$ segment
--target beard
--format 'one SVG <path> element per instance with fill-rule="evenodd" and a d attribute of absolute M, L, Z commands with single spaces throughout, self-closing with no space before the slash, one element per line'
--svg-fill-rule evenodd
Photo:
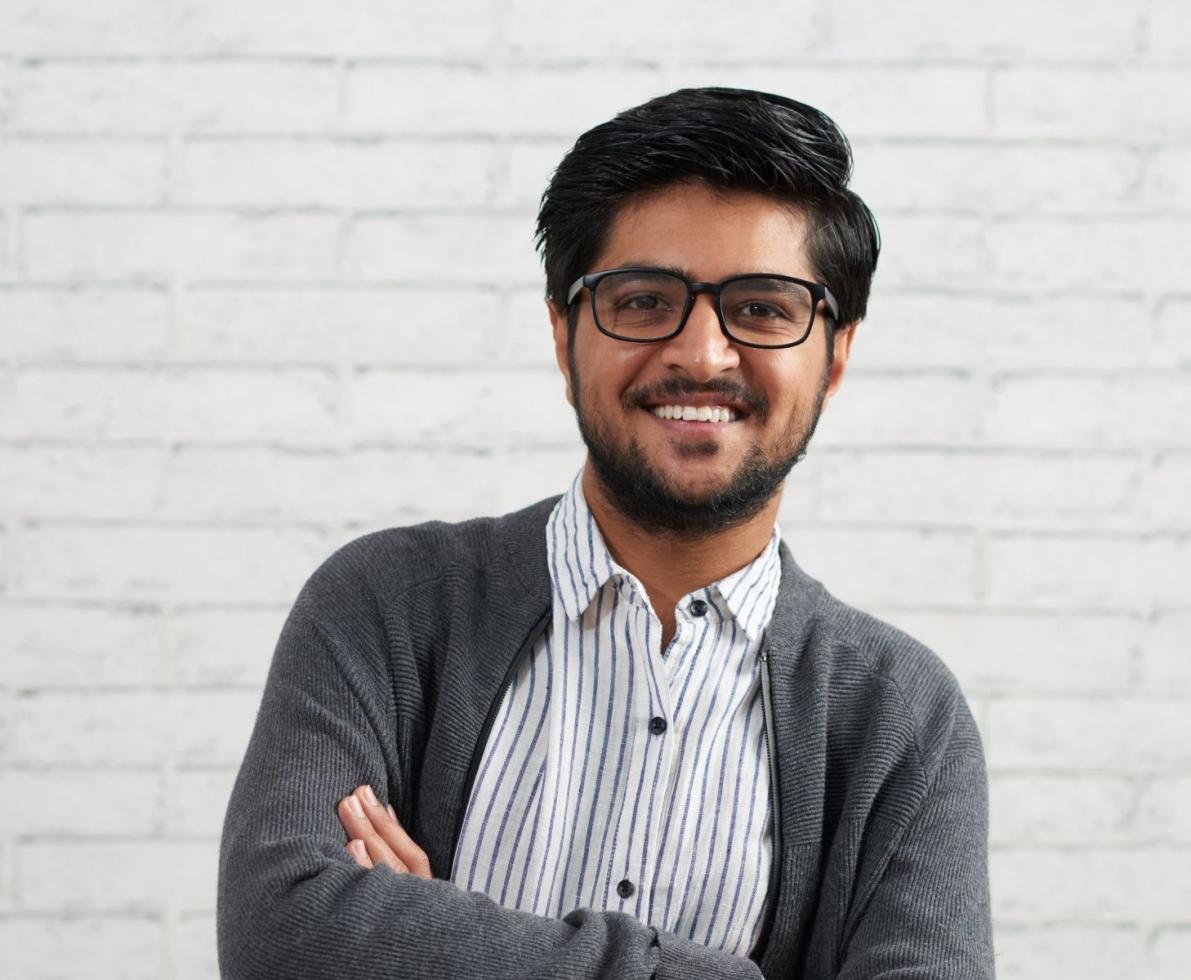
<path fill-rule="evenodd" d="M 577 422 L 595 474 L 610 503 L 627 519 L 647 531 L 706 537 L 739 525 L 758 514 L 780 489 L 791 468 L 803 458 L 822 411 L 829 371 L 825 367 L 810 413 L 792 419 L 772 455 L 756 444 L 722 487 L 701 496 L 684 495 L 648 461 L 635 437 L 625 445 L 618 444 L 609 427 L 583 408 L 581 381 L 572 357 L 570 369 Z M 714 381 L 701 386 L 676 377 L 644 391 L 627 391 L 622 399 L 622 407 L 629 412 L 641 410 L 646 401 L 662 396 L 678 396 L 698 392 L 714 392 L 748 404 L 751 418 L 764 423 L 770 412 L 768 401 L 731 380 Z M 686 457 L 713 456 L 722 450 L 717 440 L 679 443 L 679 453 Z"/>

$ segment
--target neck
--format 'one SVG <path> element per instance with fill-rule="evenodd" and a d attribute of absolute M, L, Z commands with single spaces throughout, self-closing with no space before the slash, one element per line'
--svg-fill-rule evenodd
<path fill-rule="evenodd" d="M 719 580 L 747 565 L 764 550 L 773 534 L 782 492 L 776 493 L 757 514 L 743 523 L 708 535 L 683 535 L 677 532 L 649 530 L 628 520 L 611 502 L 589 463 L 583 471 L 582 484 L 585 497 L 612 557 L 641 581 L 647 590 L 653 610 L 663 625 L 664 646 L 673 632 L 675 603 L 685 595 Z"/>

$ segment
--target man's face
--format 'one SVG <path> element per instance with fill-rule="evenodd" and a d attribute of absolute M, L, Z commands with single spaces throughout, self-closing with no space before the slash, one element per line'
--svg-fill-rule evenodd
<path fill-rule="evenodd" d="M 793 348 L 763 350 L 734 344 L 721 330 L 712 295 L 699 294 L 683 331 L 669 340 L 637 345 L 600 334 L 593 320 L 587 291 L 576 296 L 579 312 L 573 342 L 568 336 L 566 312 L 550 308 L 557 355 L 596 476 L 611 505 L 644 528 L 703 535 L 738 524 L 759 512 L 773 497 L 810 439 L 825 399 L 833 395 L 841 381 L 854 329 L 836 330 L 834 361 L 829 367 L 822 308 L 808 340 Z M 611 228 L 606 247 L 588 272 L 634 265 L 682 270 L 689 280 L 714 282 L 745 273 L 773 273 L 813 280 L 817 278 L 806 254 L 806 221 L 782 203 L 761 195 L 741 192 L 722 194 L 695 183 L 682 183 L 634 199 L 620 211 Z M 658 417 L 662 406 L 704 406 L 730 409 L 731 421 L 693 421 Z"/>

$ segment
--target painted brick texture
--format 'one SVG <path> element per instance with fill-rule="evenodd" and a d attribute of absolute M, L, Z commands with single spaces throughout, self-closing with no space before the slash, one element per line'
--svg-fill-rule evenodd
<path fill-rule="evenodd" d="M 782 531 L 802 564 L 834 590 L 933 645 L 960 678 L 980 721 L 990 765 L 993 897 L 1001 978 L 1185 978 L 1191 946 L 1191 292 L 1186 275 L 1191 224 L 1191 16 L 1181 0 L 1128 4 L 815 1 L 591 6 L 534 0 L 421 4 L 397 0 L 211 0 L 8 0 L 0 5 L 0 977 L 215 978 L 214 889 L 220 823 L 282 620 L 304 578 L 339 544 L 374 527 L 505 511 L 561 490 L 583 457 L 554 361 L 531 238 L 537 198 L 570 139 L 618 110 L 684 83 L 765 87 L 819 105 L 838 120 L 855 144 L 855 184 L 881 222 L 885 249 L 848 375 L 783 498 Z"/>

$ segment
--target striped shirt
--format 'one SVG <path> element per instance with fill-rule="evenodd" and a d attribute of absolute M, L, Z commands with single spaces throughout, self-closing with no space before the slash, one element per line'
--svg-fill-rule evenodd
<path fill-rule="evenodd" d="M 743 957 L 754 947 L 763 923 L 772 853 L 772 823 L 759 661 L 762 636 L 774 609 L 780 576 L 777 529 L 761 555 L 739 571 L 684 597 L 676 606 L 676 635 L 665 651 L 660 650 L 661 627 L 640 581 L 612 559 L 582 493 L 579 475 L 548 518 L 546 546 L 553 587 L 553 621 L 516 672 L 493 721 L 467 808 L 450 878 L 461 888 L 485 893 L 501 905 L 555 918 L 582 907 L 627 913 L 650 925 Z"/>

